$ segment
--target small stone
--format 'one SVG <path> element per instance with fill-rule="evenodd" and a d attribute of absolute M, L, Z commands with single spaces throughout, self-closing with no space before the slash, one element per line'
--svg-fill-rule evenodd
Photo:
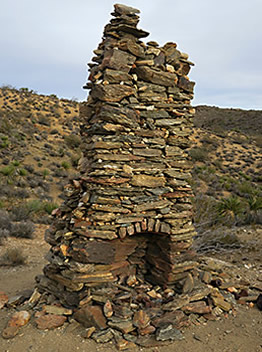
<path fill-rule="evenodd" d="M 108 318 L 109 318 L 113 315 L 113 311 L 112 302 L 111 304 L 110 300 L 107 300 L 103 307 L 103 309 L 104 315 Z"/>
<path fill-rule="evenodd" d="M 5 306 L 8 301 L 8 296 L 2 291 L 0 291 L 0 309 L 1 309 Z"/>
<path fill-rule="evenodd" d="M 194 280 L 191 274 L 189 273 L 187 276 L 187 277 L 184 283 L 182 291 L 184 292 L 182 293 L 188 293 L 193 291 L 194 287 Z"/>
<path fill-rule="evenodd" d="M 202 274 L 201 278 L 202 282 L 207 283 L 205 284 L 209 284 L 210 283 L 212 279 L 212 275 L 207 271 L 203 271 Z"/>
<path fill-rule="evenodd" d="M 165 327 L 159 328 L 156 333 L 156 340 L 160 341 L 171 340 L 180 340 L 184 339 L 184 337 L 181 332 L 181 331 L 175 328 L 174 328 L 172 324 L 170 324 Z"/>
<path fill-rule="evenodd" d="M 156 328 L 152 325 L 148 325 L 148 326 L 144 328 L 139 330 L 139 334 L 143 336 L 146 335 L 153 334 L 155 332 Z"/>
<path fill-rule="evenodd" d="M 225 311 L 229 311 L 232 308 L 231 303 L 227 302 L 222 298 L 220 297 L 216 297 L 212 296 L 211 298 L 212 298 L 213 303 L 215 306 L 220 308 Z"/>
<path fill-rule="evenodd" d="M 9 326 L 11 327 L 6 327 L 2 332 L 2 337 L 6 339 L 9 339 L 15 337 L 18 333 L 20 329 L 18 328 L 20 327 L 14 326 Z"/>
<path fill-rule="evenodd" d="M 189 313 L 206 314 L 211 313 L 211 307 L 206 305 L 207 304 L 203 301 L 200 301 L 196 302 L 192 302 L 183 307 L 182 306 L 182 311 L 183 311 L 188 314 Z"/>
<path fill-rule="evenodd" d="M 126 334 L 134 330 L 135 329 L 133 325 L 131 320 L 124 320 L 117 318 L 115 318 L 108 322 L 108 324 L 109 326 L 115 329 L 120 331 L 124 334 Z"/>
<path fill-rule="evenodd" d="M 92 334 L 92 338 L 98 343 L 106 343 L 110 341 L 114 336 L 111 331 L 110 329 L 105 329 L 107 330 L 100 331 Z"/>
<path fill-rule="evenodd" d="M 89 327 L 91 328 L 87 328 L 81 335 L 81 337 L 86 338 L 87 338 L 87 339 L 92 337 L 92 336 L 96 330 L 96 328 L 94 327 Z"/>
<path fill-rule="evenodd" d="M 37 325 L 37 328 L 41 330 L 46 330 L 46 329 L 50 330 L 62 326 L 67 319 L 65 316 L 49 314 L 47 314 L 36 319 L 35 321 Z"/>
<path fill-rule="evenodd" d="M 81 308 L 74 314 L 74 318 L 81 323 L 86 327 L 90 327 L 94 326 L 99 329 L 104 329 L 107 327 L 106 320 L 102 312 L 102 310 L 100 306 L 85 306 Z"/>
<path fill-rule="evenodd" d="M 130 348 L 135 348 L 137 347 L 135 343 L 128 341 L 124 339 L 119 339 L 116 344 L 117 349 L 121 351 L 123 350 L 132 349 Z"/>
<path fill-rule="evenodd" d="M 127 279 L 127 281 L 126 281 L 128 285 L 129 286 L 133 286 L 137 284 L 138 282 L 136 276 L 137 275 L 130 275 Z"/>
<path fill-rule="evenodd" d="M 47 305 L 43 306 L 43 312 L 44 310 L 47 314 L 62 315 L 70 315 L 74 312 L 70 309 L 68 309 L 60 306 L 52 305 Z"/>
<path fill-rule="evenodd" d="M 29 321 L 31 317 L 30 313 L 26 311 L 22 311 L 14 313 L 8 322 L 8 327 L 21 327 L 27 324 Z"/>
<path fill-rule="evenodd" d="M 259 310 L 262 310 L 262 294 L 259 294 L 258 299 L 257 297 L 257 302 L 256 303 Z"/>
<path fill-rule="evenodd" d="M 139 329 L 143 329 L 147 327 L 150 323 L 150 319 L 148 315 L 147 315 L 145 311 L 141 310 L 139 311 L 134 313 L 133 322 L 134 325 Z"/>
<path fill-rule="evenodd" d="M 28 302 L 29 305 L 32 306 L 36 305 L 36 304 L 39 300 L 41 296 L 41 294 L 37 289 L 37 287 L 33 292 Z"/>
<path fill-rule="evenodd" d="M 147 294 L 148 295 L 152 298 L 157 299 L 161 299 L 162 298 L 161 294 L 156 292 L 155 290 L 150 290 L 152 291 L 148 291 Z"/>

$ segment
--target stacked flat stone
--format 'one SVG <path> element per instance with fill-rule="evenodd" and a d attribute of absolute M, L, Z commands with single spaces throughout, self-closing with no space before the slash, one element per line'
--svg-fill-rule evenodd
<path fill-rule="evenodd" d="M 196 265 L 190 248 L 195 231 L 192 222 L 192 192 L 189 183 L 191 165 L 187 154 L 194 110 L 190 104 L 193 94 L 194 83 L 187 78 L 192 63 L 188 59 L 188 55 L 180 52 L 176 44 L 170 42 L 161 47 L 153 40 L 145 44 L 140 39 L 149 36 L 147 32 L 137 28 L 139 10 L 116 3 L 111 22 L 105 26 L 103 38 L 90 64 L 89 83 L 84 87 L 91 90 L 88 99 L 81 109 L 83 157 L 80 164 L 80 175 L 65 187 L 65 202 L 54 214 L 54 222 L 46 234 L 46 241 L 52 246 L 48 255 L 49 264 L 44 268 L 44 275 L 38 278 L 39 291 L 50 293 L 66 306 L 80 306 L 97 289 L 105 288 L 104 294 L 107 298 L 106 289 L 120 286 L 135 287 L 143 282 L 165 286 L 170 285 L 180 290 L 190 281 L 193 285 L 192 273 Z"/>

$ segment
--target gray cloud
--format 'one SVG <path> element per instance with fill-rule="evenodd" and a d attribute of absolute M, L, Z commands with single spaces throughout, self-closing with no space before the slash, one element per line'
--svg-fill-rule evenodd
<path fill-rule="evenodd" d="M 190 54 L 190 59 L 196 63 L 189 77 L 197 82 L 194 103 L 234 107 L 262 109 L 262 89 L 261 85 L 262 73 L 261 65 L 262 57 L 262 29 L 260 16 L 262 12 L 262 2 L 258 0 L 250 0 L 246 3 L 235 0 L 220 0 L 219 2 L 207 0 L 160 0 L 129 0 L 128 5 L 138 7 L 141 11 L 140 27 L 149 31 L 151 35 L 149 39 L 158 41 L 161 45 L 168 41 L 176 41 L 180 50 Z M 117 1 L 107 0 L 92 1 L 88 0 L 11 0 L 1 4 L 0 23 L 1 36 L 0 41 L 1 53 L 0 84 L 9 84 L 19 87 L 28 87 L 44 94 L 55 93 L 62 97 L 77 97 L 81 100 L 86 98 L 86 92 L 81 89 L 87 76 L 86 63 L 92 58 L 92 52 L 100 41 L 104 25 L 109 21 L 113 5 Z"/>

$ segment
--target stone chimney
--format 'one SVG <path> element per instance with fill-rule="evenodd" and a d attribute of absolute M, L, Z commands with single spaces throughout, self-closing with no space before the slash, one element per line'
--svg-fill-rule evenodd
<path fill-rule="evenodd" d="M 191 166 L 187 155 L 194 111 L 190 104 L 193 94 L 194 83 L 187 76 L 193 63 L 188 60 L 188 55 L 177 50 L 177 44 L 170 42 L 161 47 L 153 40 L 146 44 L 140 39 L 147 37 L 150 33 L 137 28 L 139 10 L 123 5 L 115 4 L 110 23 L 105 26 L 103 37 L 89 66 L 90 70 L 89 81 L 85 87 L 90 90 L 87 101 L 81 108 L 81 128 L 83 157 L 79 167 L 79 177 L 72 180 L 64 189 L 65 203 L 55 212 L 53 224 L 46 233 L 46 241 L 52 246 L 48 255 L 49 264 L 44 268 L 44 275 L 38 278 L 38 289 L 68 307 L 80 308 L 87 304 L 99 306 L 109 300 L 115 306 L 124 306 L 126 301 L 133 302 L 133 312 L 147 302 L 138 300 L 138 295 L 150 290 L 164 298 L 164 289 L 179 293 L 192 289 L 194 270 L 196 263 L 190 248 L 195 231 L 192 222 L 192 191 L 189 183 Z"/>

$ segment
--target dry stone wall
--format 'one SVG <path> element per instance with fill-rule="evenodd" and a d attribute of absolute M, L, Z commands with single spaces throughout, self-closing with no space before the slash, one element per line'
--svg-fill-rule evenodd
<path fill-rule="evenodd" d="M 187 155 L 194 111 L 190 104 L 193 94 L 194 83 L 187 76 L 193 63 L 188 60 L 188 55 L 179 51 L 176 44 L 170 42 L 161 47 L 155 42 L 151 41 L 146 44 L 140 39 L 147 37 L 149 33 L 137 28 L 139 10 L 116 3 L 110 24 L 105 26 L 103 37 L 89 66 L 90 70 L 89 81 L 84 88 L 90 89 L 88 100 L 81 108 L 81 126 L 83 156 L 79 168 L 80 174 L 64 188 L 65 202 L 54 214 L 54 222 L 46 234 L 46 241 L 52 246 L 48 255 L 49 264 L 44 268 L 44 275 L 37 277 L 38 289 L 70 307 L 81 307 L 94 300 L 101 303 L 111 297 L 118 297 L 122 303 L 136 293 L 130 293 L 136 286 L 140 293 L 142 284 L 146 290 L 154 285 L 160 285 L 165 288 L 171 287 L 179 292 L 189 292 L 193 287 L 193 275 L 196 264 L 190 248 L 195 231 L 192 222 L 192 193 L 189 183 L 191 165 Z"/>

